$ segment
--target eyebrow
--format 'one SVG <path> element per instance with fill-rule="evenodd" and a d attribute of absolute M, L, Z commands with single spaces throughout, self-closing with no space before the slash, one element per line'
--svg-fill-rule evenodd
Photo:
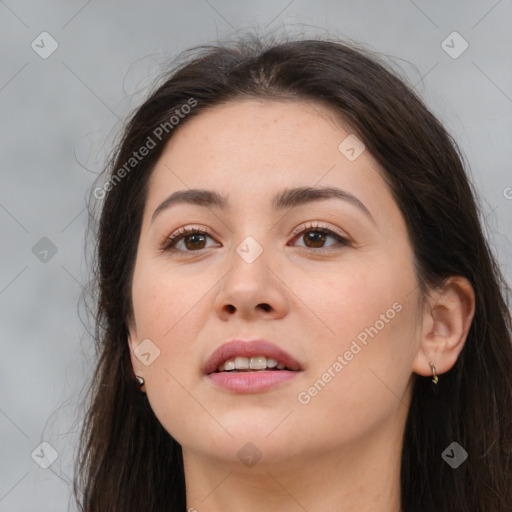
<path fill-rule="evenodd" d="M 326 187 L 322 188 L 310 187 L 297 187 L 299 188 L 285 189 L 275 195 L 272 201 L 272 207 L 275 212 L 280 211 L 284 209 L 298 207 L 316 201 L 326 200 L 335 198 L 345 201 L 356 207 L 375 223 L 374 219 L 367 207 L 355 196 L 349 192 L 335 187 Z M 210 208 L 215 207 L 226 210 L 229 206 L 228 197 L 217 192 L 203 189 L 189 189 L 187 190 L 180 190 L 173 193 L 156 208 L 152 216 L 151 223 L 156 218 L 158 214 L 178 204 L 187 204 Z"/>

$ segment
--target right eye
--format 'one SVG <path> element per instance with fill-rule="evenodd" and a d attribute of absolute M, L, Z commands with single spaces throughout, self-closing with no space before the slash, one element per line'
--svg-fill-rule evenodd
<path fill-rule="evenodd" d="M 212 238 L 211 234 L 206 230 L 193 227 L 182 227 L 167 238 L 162 249 L 166 252 L 196 252 L 209 247 L 204 246 L 207 238 Z M 177 248 L 180 243 L 182 243 L 182 248 Z"/>

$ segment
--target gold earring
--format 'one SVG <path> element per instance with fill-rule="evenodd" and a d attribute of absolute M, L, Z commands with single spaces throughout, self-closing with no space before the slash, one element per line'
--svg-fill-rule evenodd
<path fill-rule="evenodd" d="M 430 360 L 429 365 L 431 369 L 433 374 L 432 381 L 435 384 L 439 383 L 438 382 L 438 378 L 436 374 L 436 368 L 433 362 L 431 361 Z"/>

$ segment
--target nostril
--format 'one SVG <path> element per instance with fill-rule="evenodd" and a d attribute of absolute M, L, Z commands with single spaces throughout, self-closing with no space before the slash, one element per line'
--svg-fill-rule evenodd
<path fill-rule="evenodd" d="M 266 311 L 269 311 L 271 309 L 270 305 L 269 305 L 265 303 L 264 304 L 260 304 L 259 307 L 260 307 Z"/>

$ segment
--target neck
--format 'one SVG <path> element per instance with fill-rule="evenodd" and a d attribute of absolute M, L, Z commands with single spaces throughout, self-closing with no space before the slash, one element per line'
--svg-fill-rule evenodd
<path fill-rule="evenodd" d="M 387 424 L 381 424 L 372 432 L 346 446 L 330 447 L 324 451 L 316 449 L 311 453 L 296 455 L 285 460 L 263 463 L 264 458 L 251 468 L 246 468 L 238 462 L 206 458 L 183 448 L 187 495 L 187 511 L 208 512 L 254 512 L 263 510 L 286 511 L 306 511 L 310 512 L 327 510 L 349 512 L 400 512 L 400 464 L 406 413 L 405 406 L 403 411 Z"/>

